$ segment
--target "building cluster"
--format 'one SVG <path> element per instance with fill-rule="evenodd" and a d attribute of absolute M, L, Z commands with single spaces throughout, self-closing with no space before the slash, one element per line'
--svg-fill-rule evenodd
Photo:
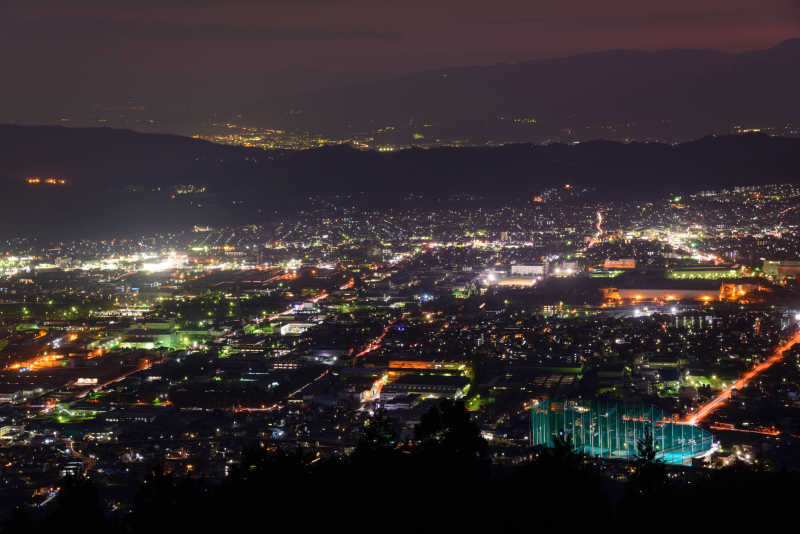
<path fill-rule="evenodd" d="M 5 465 L 0 490 L 34 504 L 51 499 L 64 474 L 90 473 L 111 487 L 142 479 L 155 462 L 176 476 L 224 479 L 249 447 L 299 447 L 323 456 L 352 453 L 376 412 L 395 421 L 399 439 L 411 439 L 423 415 L 444 398 L 464 401 L 498 462 L 525 458 L 535 446 L 549 444 L 554 430 L 573 434 L 585 452 L 607 459 L 628 460 L 646 425 L 651 425 L 670 462 L 710 466 L 730 461 L 732 451 L 749 450 L 777 461 L 791 462 L 795 437 L 800 432 L 800 353 L 797 349 L 800 189 L 779 185 L 684 195 L 637 203 L 592 200 L 591 192 L 564 186 L 533 193 L 530 198 L 502 204 L 471 197 L 429 203 L 409 197 L 407 209 L 377 209 L 362 205 L 357 197 L 312 198 L 301 211 L 244 227 L 202 227 L 153 235 L 52 243 L 27 237 L 3 242 L 0 260 L 0 461 Z M 199 187 L 187 184 L 174 194 L 203 193 Z"/>

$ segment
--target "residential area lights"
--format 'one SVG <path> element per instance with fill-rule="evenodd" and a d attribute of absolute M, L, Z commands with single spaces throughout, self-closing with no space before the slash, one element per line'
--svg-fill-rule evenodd
<path fill-rule="evenodd" d="M 704 421 L 713 412 L 730 399 L 733 391 L 745 388 L 753 379 L 783 359 L 786 352 L 790 350 L 800 342 L 800 330 L 788 340 L 777 347 L 774 352 L 769 358 L 755 366 L 738 380 L 726 388 L 709 402 L 697 408 L 697 410 L 690 414 L 684 419 L 684 423 L 692 425 L 696 425 Z"/>
<path fill-rule="evenodd" d="M 589 432 L 577 436 L 589 463 L 617 482 L 631 476 L 630 461 L 647 422 L 657 417 L 661 459 L 677 466 L 676 481 L 694 469 L 721 467 L 739 457 L 759 462 L 759 450 L 779 462 L 786 440 L 800 433 L 800 410 L 793 397 L 800 388 L 797 334 L 784 342 L 800 320 L 796 302 L 800 264 L 800 211 L 784 209 L 800 199 L 800 187 L 764 186 L 758 199 L 748 190 L 720 191 L 644 202 L 598 200 L 578 186 L 548 188 L 502 204 L 460 197 L 432 202 L 412 198 L 404 208 L 375 208 L 355 197 L 312 197 L 301 211 L 274 214 L 270 223 L 214 227 L 204 221 L 190 229 L 55 242 L 13 238 L 0 243 L 0 397 L 9 423 L 0 428 L 0 455 L 14 467 L 3 473 L 8 487 L 31 493 L 58 484 L 68 435 L 81 455 L 68 453 L 69 469 L 118 485 L 161 462 L 175 478 L 229 477 L 247 447 L 300 450 L 319 461 L 357 449 L 377 416 L 391 420 L 401 450 L 416 446 L 414 430 L 421 419 L 444 400 L 462 401 L 486 441 L 490 461 L 512 465 L 529 461 L 533 435 L 537 447 L 548 446 L 549 415 L 531 412 L 548 398 L 564 429 L 602 428 L 606 435 L 597 443 Z"/>

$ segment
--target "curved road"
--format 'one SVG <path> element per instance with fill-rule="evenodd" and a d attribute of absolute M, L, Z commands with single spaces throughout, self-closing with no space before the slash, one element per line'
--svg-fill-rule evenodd
<path fill-rule="evenodd" d="M 730 399 L 734 389 L 740 389 L 746 387 L 748 383 L 758 376 L 773 365 L 783 359 L 784 353 L 792 348 L 800 342 L 800 330 L 785 342 L 778 346 L 770 357 L 743 375 L 740 380 L 725 389 L 717 396 L 707 403 L 699 407 L 697 411 L 686 416 L 682 423 L 691 425 L 695 425 L 701 422 L 708 416 Z"/>

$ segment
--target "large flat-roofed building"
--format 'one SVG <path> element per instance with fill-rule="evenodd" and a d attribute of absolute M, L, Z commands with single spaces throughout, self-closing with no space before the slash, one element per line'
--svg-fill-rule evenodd
<path fill-rule="evenodd" d="M 701 279 L 687 280 L 665 278 L 663 270 L 648 272 L 626 272 L 613 279 L 608 286 L 601 288 L 604 297 L 608 302 L 617 304 L 664 303 L 683 301 L 710 302 L 720 300 L 722 281 Z"/>
<path fill-rule="evenodd" d="M 779 281 L 785 280 L 787 278 L 800 278 L 800 261 L 770 261 L 768 260 L 763 262 L 762 269 L 763 273 Z"/>
<path fill-rule="evenodd" d="M 534 285 L 537 279 L 530 277 L 516 276 L 512 276 L 500 280 L 496 282 L 496 286 L 507 287 L 529 287 Z"/>
<path fill-rule="evenodd" d="M 739 266 L 734 266 L 730 265 L 724 266 L 707 266 L 699 266 L 677 267 L 666 270 L 665 274 L 667 278 L 674 279 L 705 279 L 709 280 L 741 278 L 744 274 L 744 269 Z"/>
<path fill-rule="evenodd" d="M 743 278 L 722 280 L 716 279 L 677 279 L 671 278 L 663 279 L 649 278 L 631 279 L 623 280 L 622 275 L 613 281 L 614 286 L 602 288 L 603 295 L 606 300 L 613 303 L 635 304 L 642 303 L 656 303 L 661 304 L 680 301 L 710 302 L 717 301 L 757 301 L 772 290 L 767 285 L 753 278 Z"/>
<path fill-rule="evenodd" d="M 284 325 L 280 327 L 280 332 L 282 336 L 293 335 L 299 335 L 315 325 L 312 323 L 306 323 L 292 322 Z"/>
<path fill-rule="evenodd" d="M 401 370 L 405 369 L 412 370 L 441 370 L 460 371 L 464 369 L 466 364 L 460 361 L 432 360 L 390 360 L 388 365 L 391 370 Z"/>
<path fill-rule="evenodd" d="M 611 459 L 631 460 L 638 454 L 637 444 L 649 434 L 652 438 L 659 459 L 669 464 L 690 464 L 693 458 L 707 453 L 713 446 L 713 436 L 698 427 L 677 423 L 666 417 L 661 410 L 651 405 L 627 404 L 610 401 L 564 400 L 535 400 L 531 409 L 531 443 L 535 446 L 553 447 L 557 439 L 568 440 L 575 449 L 588 455 Z"/>
<path fill-rule="evenodd" d="M 401 395 L 416 394 L 426 398 L 446 398 L 457 399 L 463 397 L 468 391 L 470 381 L 467 377 L 429 374 L 405 374 L 390 382 L 383 385 L 380 395 L 381 400 L 391 399 Z"/>
<path fill-rule="evenodd" d="M 718 287 L 716 290 L 667 288 L 662 289 L 644 288 L 603 288 L 604 297 L 608 300 L 632 303 L 643 302 L 663 302 L 689 300 L 703 302 L 715 301 L 720 299 L 720 291 Z"/>
<path fill-rule="evenodd" d="M 545 274 L 545 266 L 543 263 L 538 265 L 511 265 L 511 277 L 543 277 Z"/>
<path fill-rule="evenodd" d="M 604 269 L 636 269 L 636 260 L 633 258 L 623 258 L 615 259 L 609 258 L 604 261 L 603 266 Z"/>

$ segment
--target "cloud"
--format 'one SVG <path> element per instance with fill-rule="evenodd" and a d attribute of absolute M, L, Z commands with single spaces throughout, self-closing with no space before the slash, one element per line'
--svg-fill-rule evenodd
<path fill-rule="evenodd" d="M 658 28 L 685 27 L 727 27 L 744 25 L 785 23 L 794 14 L 796 22 L 800 11 L 783 7 L 774 9 L 763 8 L 748 8 L 709 10 L 701 10 L 694 12 L 657 13 L 636 17 L 622 17 L 619 23 L 628 26 L 636 26 Z"/>
<path fill-rule="evenodd" d="M 68 9 L 138 10 L 160 8 L 172 9 L 177 8 L 203 9 L 208 8 L 225 8 L 243 6 L 257 6 L 261 7 L 280 6 L 299 4 L 338 4 L 341 0 L 0 0 L 0 8 L 10 8 L 16 10 L 24 10 L 48 8 Z"/>
<path fill-rule="evenodd" d="M 208 24 L 186 24 L 112 19 L 103 17 L 53 17 L 48 16 L 11 20 L 0 24 L 0 28 L 6 39 L 46 41 L 89 41 L 112 42 L 147 41 L 366 41 L 398 39 L 399 34 L 358 29 L 342 29 L 311 27 L 283 27 L 252 25 Z"/>
<path fill-rule="evenodd" d="M 491 24 L 514 25 L 551 26 L 566 28 L 625 29 L 631 28 L 646 29 L 691 28 L 717 28 L 773 24 L 800 23 L 800 4 L 793 0 L 786 2 L 782 0 L 773 0 L 771 5 L 765 4 L 758 7 L 736 7 L 709 9 L 699 4 L 695 9 L 686 9 L 670 11 L 655 11 L 619 13 L 613 14 L 597 13 L 593 14 L 555 13 L 540 15 L 513 17 L 504 15 L 487 18 L 485 22 Z"/>

